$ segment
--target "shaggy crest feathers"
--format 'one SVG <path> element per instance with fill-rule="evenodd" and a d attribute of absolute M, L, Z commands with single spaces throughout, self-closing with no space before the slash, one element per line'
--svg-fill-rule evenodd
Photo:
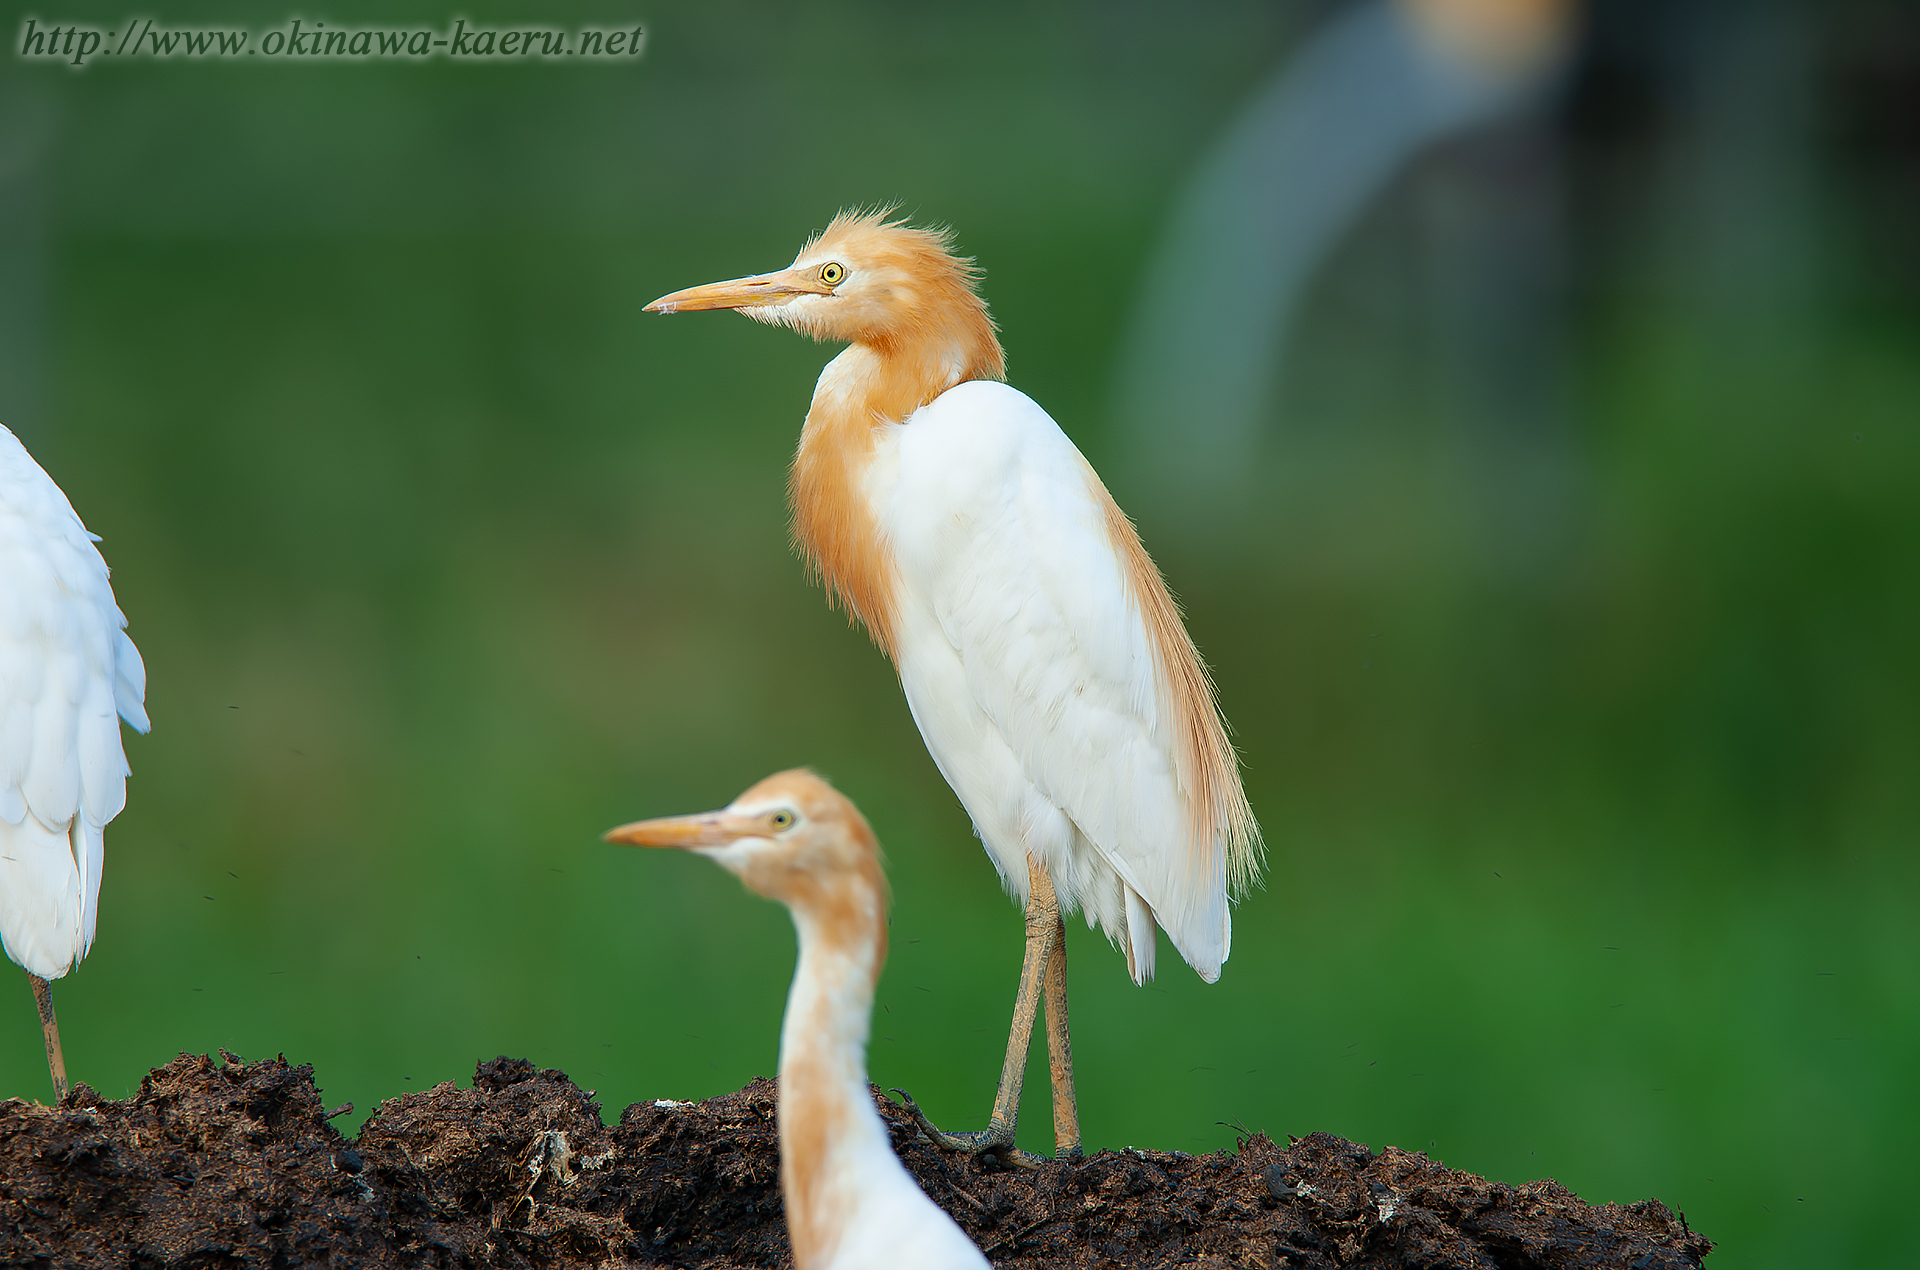
<path fill-rule="evenodd" d="M 954 250 L 955 233 L 949 226 L 917 227 L 893 216 L 896 208 L 844 209 L 800 250 L 795 264 L 839 260 L 854 274 L 838 298 L 852 311 L 821 321 L 822 307 L 811 306 L 795 325 L 817 339 L 850 339 L 886 354 L 918 348 L 961 351 L 965 360 L 955 381 L 1005 378 L 1005 359 L 987 306 L 977 290 L 983 273 L 973 258 L 960 256 Z M 767 316 L 777 321 L 780 309 L 770 309 Z"/>

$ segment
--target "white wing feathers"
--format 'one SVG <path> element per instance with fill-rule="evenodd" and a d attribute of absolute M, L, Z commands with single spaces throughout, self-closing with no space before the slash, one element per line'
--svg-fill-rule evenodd
<path fill-rule="evenodd" d="M 949 390 L 881 440 L 871 490 L 901 575 L 898 664 L 914 715 L 940 768 L 960 796 L 1011 889 L 1024 896 L 1028 849 L 1044 861 L 1065 906 L 1080 906 L 1126 949 L 1137 982 L 1152 975 L 1153 930 L 1145 908 L 1204 979 L 1217 978 L 1231 932 L 1222 851 L 1195 854 L 1188 846 L 1190 817 L 1176 773 L 1163 691 L 1147 629 L 1127 586 L 1084 460 L 1047 414 L 1023 394 L 999 382 L 977 381 Z"/>
<path fill-rule="evenodd" d="M 142 733 L 150 726 L 144 709 L 145 671 L 110 589 L 106 564 L 65 496 L 7 429 L 0 427 L 0 933 L 9 957 L 43 978 L 61 977 L 85 954 L 94 938 L 105 826 L 124 806 L 127 768 L 119 728 L 121 716 Z"/>

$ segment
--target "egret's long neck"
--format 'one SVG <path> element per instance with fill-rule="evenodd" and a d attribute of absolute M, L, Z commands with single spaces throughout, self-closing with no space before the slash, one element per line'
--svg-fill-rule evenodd
<path fill-rule="evenodd" d="M 822 1264 L 832 1253 L 831 1240 L 860 1198 L 862 1181 L 876 1168 L 898 1167 L 885 1130 L 873 1106 L 867 1080 L 865 1056 L 875 984 L 885 953 L 884 899 L 861 886 L 849 895 L 831 896 L 828 902 L 792 906 L 801 950 L 781 1030 L 778 1113 L 783 1195 L 797 1267 Z"/>
<path fill-rule="evenodd" d="M 905 421 L 912 413 L 958 383 L 977 378 L 1000 378 L 1004 364 L 1000 348 L 982 311 L 971 322 L 938 325 L 915 337 L 854 343 L 828 364 L 818 381 L 789 480 L 796 542 L 831 594 L 866 626 L 876 643 L 891 657 L 894 649 L 895 577 L 892 558 L 864 489 L 864 476 L 874 456 L 876 428 Z"/>

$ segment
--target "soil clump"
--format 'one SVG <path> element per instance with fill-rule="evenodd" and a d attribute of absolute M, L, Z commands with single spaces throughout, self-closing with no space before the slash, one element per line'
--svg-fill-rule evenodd
<path fill-rule="evenodd" d="M 470 1089 L 448 1083 L 386 1101 L 351 1141 L 332 1128 L 309 1066 L 185 1055 L 149 1074 L 133 1098 L 106 1101 L 81 1084 L 56 1108 L 14 1099 L 0 1104 L 0 1265 L 50 1267 L 504 1267 L 673 1266 L 692 1270 L 790 1266 L 778 1185 L 774 1082 L 762 1079 L 733 1094 L 696 1103 L 640 1102 L 607 1127 L 595 1102 L 561 1073 L 504 1057 L 479 1064 Z M 1551 1180 L 1509 1187 L 1391 1147 L 1379 1152 L 1321 1132 L 1280 1145 L 1257 1133 L 1213 1155 L 1125 1150 L 1016 1170 L 938 1152 L 895 1104 L 874 1092 L 897 1151 L 929 1195 L 955 1218 L 998 1268 L 1289 1267 L 1448 1270 L 1679 1270 L 1697 1267 L 1713 1245 L 1658 1201 L 1590 1206 Z"/>

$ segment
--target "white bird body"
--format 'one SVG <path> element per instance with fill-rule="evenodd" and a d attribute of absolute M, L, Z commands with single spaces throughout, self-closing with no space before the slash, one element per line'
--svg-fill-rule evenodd
<path fill-rule="evenodd" d="M 797 769 L 771 776 L 716 813 L 639 822 L 609 832 L 607 840 L 628 845 L 691 849 L 736 874 L 749 889 L 785 904 L 794 920 L 800 951 L 781 1029 L 778 1108 L 782 1195 L 797 1270 L 986 1270 L 987 1260 L 947 1214 L 927 1197 L 896 1156 L 867 1080 L 866 1055 L 874 993 L 887 948 L 886 884 L 871 828 L 850 801 L 812 773 Z"/>
<path fill-rule="evenodd" d="M 937 765 L 966 808 L 1008 889 L 1026 902 L 1029 853 L 1046 866 L 1066 912 L 1078 907 L 1126 950 L 1137 983 L 1153 975 L 1154 919 L 1205 981 L 1217 980 L 1231 943 L 1223 850 L 1192 859 L 1182 849 L 1190 829 L 1163 707 L 1167 694 L 1144 617 L 1130 592 L 1091 468 L 1050 416 L 1023 393 L 995 380 L 973 380 L 948 389 L 904 422 L 879 429 L 865 491 L 892 549 L 898 573 L 894 656 L 909 706 Z"/>
<path fill-rule="evenodd" d="M 127 767 L 119 727 L 120 717 L 144 733 L 149 725 L 144 708 L 145 670 L 111 590 L 106 563 L 67 498 L 10 431 L 0 426 L 0 934 L 9 957 L 41 980 L 62 977 L 87 953 L 95 936 L 105 825 L 124 808 Z"/>

